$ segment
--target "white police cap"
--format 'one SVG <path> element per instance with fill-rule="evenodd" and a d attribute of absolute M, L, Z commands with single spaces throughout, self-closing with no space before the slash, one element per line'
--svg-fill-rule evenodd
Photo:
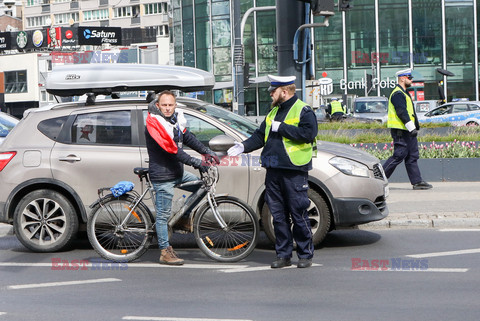
<path fill-rule="evenodd" d="M 283 76 L 267 75 L 268 79 L 270 83 L 270 87 L 268 89 L 269 93 L 275 90 L 276 88 L 289 85 L 294 84 L 296 79 L 296 76 Z"/>
<path fill-rule="evenodd" d="M 411 76 L 412 76 L 412 69 L 410 68 L 408 69 L 401 70 L 395 73 L 396 77 Z"/>

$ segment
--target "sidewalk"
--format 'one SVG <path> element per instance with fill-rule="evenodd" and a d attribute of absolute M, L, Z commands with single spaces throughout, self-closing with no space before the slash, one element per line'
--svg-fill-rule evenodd
<path fill-rule="evenodd" d="M 480 182 L 430 182 L 434 188 L 430 190 L 413 190 L 410 183 L 389 183 L 390 194 L 387 199 L 387 204 L 389 209 L 389 213 L 388 217 L 380 221 L 370 223 L 358 226 L 362 229 L 408 228 L 452 228 L 475 227 L 480 228 Z M 9 225 L 0 223 L 0 237 L 13 234 L 13 228 Z"/>
<path fill-rule="evenodd" d="M 387 202 L 390 213 L 388 217 L 380 221 L 359 226 L 360 229 L 387 228 L 426 228 L 430 227 L 443 228 L 480 227 L 480 182 L 430 182 L 434 187 L 430 190 L 413 190 L 410 183 L 389 183 L 390 193 Z"/>

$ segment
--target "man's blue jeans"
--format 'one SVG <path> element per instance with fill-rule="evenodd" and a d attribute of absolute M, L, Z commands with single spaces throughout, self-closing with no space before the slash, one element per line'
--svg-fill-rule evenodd
<path fill-rule="evenodd" d="M 182 177 L 177 179 L 159 182 L 152 182 L 156 195 L 155 205 L 156 215 L 156 229 L 159 247 L 161 249 L 165 249 L 169 247 L 168 232 L 168 220 L 171 214 L 172 201 L 174 194 L 174 185 L 199 179 L 195 175 L 185 171 Z M 184 189 L 193 193 L 200 187 L 194 186 Z"/>

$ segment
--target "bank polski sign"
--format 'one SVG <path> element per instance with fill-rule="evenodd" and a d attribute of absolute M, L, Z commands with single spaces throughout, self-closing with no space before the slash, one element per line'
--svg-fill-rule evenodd
<path fill-rule="evenodd" d="M 341 79 L 340 82 L 340 89 L 343 90 L 347 89 L 348 90 L 362 89 L 363 90 L 367 87 L 367 83 L 365 78 L 361 78 L 361 80 L 353 81 L 346 81 L 345 79 Z M 388 89 L 388 88 L 392 89 L 395 88 L 397 81 L 396 83 L 396 78 L 392 78 L 388 77 L 385 79 L 373 78 L 372 81 L 374 88 Z"/>

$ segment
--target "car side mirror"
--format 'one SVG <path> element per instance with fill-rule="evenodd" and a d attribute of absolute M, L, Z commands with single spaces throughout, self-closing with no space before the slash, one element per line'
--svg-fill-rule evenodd
<path fill-rule="evenodd" d="M 215 152 L 226 153 L 229 148 L 233 146 L 235 141 L 232 137 L 225 135 L 218 135 L 210 140 L 209 142 L 209 146 L 211 150 Z"/>

